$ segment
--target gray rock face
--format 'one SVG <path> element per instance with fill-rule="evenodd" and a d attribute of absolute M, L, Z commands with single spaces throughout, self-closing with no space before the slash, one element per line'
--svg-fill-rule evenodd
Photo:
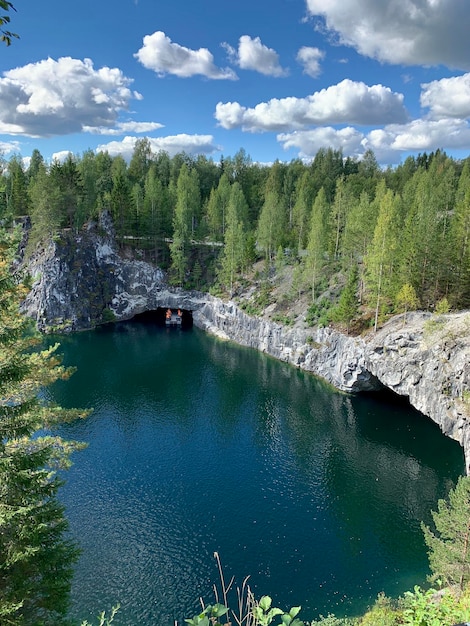
<path fill-rule="evenodd" d="M 444 433 L 460 442 L 465 451 L 467 472 L 470 474 L 470 312 L 436 318 L 424 313 L 408 314 L 405 325 L 401 316 L 389 322 L 378 332 L 363 338 L 349 337 L 329 328 L 306 329 L 285 327 L 265 319 L 247 316 L 233 301 L 226 302 L 206 294 L 168 288 L 162 271 L 142 261 L 121 259 L 115 246 L 112 224 L 108 216 L 103 215 L 99 224 L 92 225 L 78 236 L 67 234 L 58 242 L 52 242 L 30 260 L 28 269 L 36 279 L 24 306 L 25 312 L 36 320 L 41 331 L 53 328 L 69 331 L 91 328 L 112 316 L 117 320 L 131 319 L 136 314 L 162 307 L 180 308 L 192 311 L 195 325 L 221 338 L 256 349 L 317 375 L 341 390 L 348 392 L 370 391 L 386 387 L 401 395 L 408 397 L 411 404 L 438 424 Z"/>

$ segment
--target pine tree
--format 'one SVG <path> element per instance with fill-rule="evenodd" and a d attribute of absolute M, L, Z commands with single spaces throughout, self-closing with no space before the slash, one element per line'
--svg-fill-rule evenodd
<path fill-rule="evenodd" d="M 458 585 L 461 591 L 470 583 L 470 477 L 460 477 L 455 488 L 449 492 L 448 500 L 438 500 L 438 511 L 432 513 L 435 528 L 435 532 L 426 525 L 422 524 L 425 541 L 429 551 L 429 560 L 434 579 L 440 579 L 447 585 Z"/>
<path fill-rule="evenodd" d="M 59 379 L 66 379 L 72 372 L 61 366 L 56 346 L 43 350 L 39 347 L 40 340 L 33 331 L 29 322 L 19 312 L 19 303 L 27 290 L 11 270 L 13 240 L 2 231 L 0 237 L 0 623 L 20 626 L 61 624 L 67 610 L 73 565 L 78 555 L 76 546 L 65 534 L 68 526 L 63 507 L 57 499 L 57 493 L 61 483 L 56 470 L 69 466 L 70 453 L 81 446 L 46 433 L 50 428 L 63 421 L 69 421 L 83 414 L 42 404 L 38 397 L 39 390 Z"/>
<path fill-rule="evenodd" d="M 337 305 L 332 312 L 332 317 L 335 322 L 346 324 L 348 333 L 351 322 L 358 312 L 358 300 L 357 296 L 358 280 L 358 270 L 357 266 L 353 266 L 349 273 L 346 284 L 342 291 Z"/>

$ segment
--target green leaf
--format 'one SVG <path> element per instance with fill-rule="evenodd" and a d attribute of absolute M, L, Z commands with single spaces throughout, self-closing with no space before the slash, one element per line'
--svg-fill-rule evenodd
<path fill-rule="evenodd" d="M 223 605 L 219 603 L 216 604 L 211 607 L 211 614 L 216 617 L 220 617 L 226 614 L 228 614 L 227 613 L 229 609 Z"/>
<path fill-rule="evenodd" d="M 262 596 L 259 602 L 259 605 L 263 611 L 268 611 L 271 606 L 272 602 L 272 601 L 271 597 L 267 596 Z"/>

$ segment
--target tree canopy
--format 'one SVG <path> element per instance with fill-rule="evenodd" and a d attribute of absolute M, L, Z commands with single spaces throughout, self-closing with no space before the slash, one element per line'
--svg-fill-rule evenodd
<path fill-rule="evenodd" d="M 66 535 L 68 526 L 63 507 L 57 498 L 57 492 L 62 482 L 57 473 L 59 469 L 69 467 L 71 452 L 83 446 L 51 434 L 51 428 L 60 423 L 84 416 L 82 412 L 62 409 L 42 402 L 40 396 L 41 389 L 59 379 L 65 379 L 73 372 L 61 365 L 56 345 L 42 350 L 40 337 L 35 333 L 31 324 L 18 310 L 27 288 L 16 271 L 12 271 L 14 238 L 0 230 L 0 623 L 20 626 L 61 624 L 67 610 L 73 565 L 78 555 L 77 547 Z"/>

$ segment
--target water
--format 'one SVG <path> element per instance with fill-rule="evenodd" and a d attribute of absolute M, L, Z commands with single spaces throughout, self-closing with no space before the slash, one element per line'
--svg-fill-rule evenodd
<path fill-rule="evenodd" d="M 62 435 L 90 443 L 86 450 L 76 454 L 61 494 L 71 525 L 71 532 L 84 550 L 76 569 L 72 593 L 72 616 L 90 619 L 120 602 L 117 625 L 167 626 L 199 612 L 198 596 L 213 602 L 212 584 L 219 581 L 213 551 L 219 551 L 227 579 L 234 575 L 239 585 L 247 574 L 257 596 L 269 594 L 282 609 L 302 604 L 301 618 L 312 620 L 322 614 L 352 615 L 365 610 L 381 591 L 396 597 L 428 575 L 426 552 L 420 528 L 421 519 L 430 522 L 430 513 L 465 469 L 460 445 L 444 437 L 431 421 L 405 406 L 341 394 L 310 375 L 251 350 L 220 341 L 195 329 L 188 331 L 162 329 L 149 324 L 127 323 L 59 339 L 66 363 L 79 369 L 68 382 L 55 384 L 49 396 L 64 406 L 95 408 L 90 418 L 61 428 Z"/>

